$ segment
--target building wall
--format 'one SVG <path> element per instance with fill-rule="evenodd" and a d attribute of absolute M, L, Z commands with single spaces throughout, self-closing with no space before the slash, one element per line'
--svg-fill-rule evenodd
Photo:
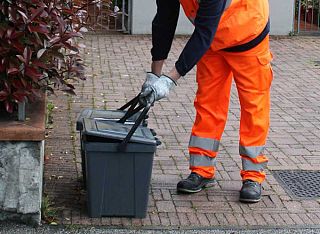
<path fill-rule="evenodd" d="M 156 0 L 132 0 L 132 21 L 131 30 L 132 34 L 150 34 L 151 32 L 151 26 L 152 20 L 156 13 Z M 193 27 L 189 20 L 185 17 L 183 12 L 181 8 L 180 15 L 178 25 L 176 32 L 178 34 L 189 34 L 193 31 Z"/>
<path fill-rule="evenodd" d="M 295 1 L 293 0 L 269 0 L 270 6 L 270 10 L 271 30 L 271 34 L 274 35 L 287 35 L 294 30 L 294 7 Z"/>
<path fill-rule="evenodd" d="M 293 29 L 294 4 L 294 0 L 269 0 L 270 4 L 271 34 L 276 35 L 288 35 Z M 151 34 L 151 23 L 154 16 L 156 12 L 156 0 L 132 0 L 132 34 Z M 191 23 L 187 20 L 181 8 L 179 21 L 176 33 L 179 34 L 188 34 L 192 33 L 193 27 Z"/>

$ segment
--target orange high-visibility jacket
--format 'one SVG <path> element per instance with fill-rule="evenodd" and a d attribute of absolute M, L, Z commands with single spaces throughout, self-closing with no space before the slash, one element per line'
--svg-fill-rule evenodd
<path fill-rule="evenodd" d="M 238 45 L 247 43 L 255 39 L 263 30 L 267 24 L 269 16 L 269 7 L 268 0 L 227 0 L 224 12 L 221 17 L 211 48 L 215 50 L 218 50 Z M 187 17 L 192 21 L 195 19 L 199 5 L 199 0 L 179 0 L 182 6 Z"/>
<path fill-rule="evenodd" d="M 151 51 L 153 60 L 156 61 L 166 59 L 171 47 L 175 29 L 177 24 L 179 12 L 179 5 L 181 4 L 188 18 L 195 23 L 195 29 L 189 40 L 176 63 L 176 67 L 180 75 L 184 76 L 202 57 L 208 48 L 215 50 L 230 48 L 234 51 L 243 51 L 255 47 L 268 34 L 269 30 L 268 18 L 269 14 L 268 0 L 179 0 L 156 0 L 158 8 L 152 25 L 153 47 Z M 239 49 L 233 47 L 241 45 Z"/>

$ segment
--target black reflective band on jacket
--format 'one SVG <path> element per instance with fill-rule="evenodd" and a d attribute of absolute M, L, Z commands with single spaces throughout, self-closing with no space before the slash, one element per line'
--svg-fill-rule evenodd
<path fill-rule="evenodd" d="M 255 38 L 247 43 L 231 47 L 223 49 L 223 51 L 232 52 L 241 52 L 249 50 L 255 47 L 262 42 L 265 37 L 269 34 L 270 28 L 270 19 L 269 19 L 263 31 Z"/>

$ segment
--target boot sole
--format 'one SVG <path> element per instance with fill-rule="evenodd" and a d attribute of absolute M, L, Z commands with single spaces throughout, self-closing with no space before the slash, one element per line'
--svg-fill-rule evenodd
<path fill-rule="evenodd" d="M 193 190 L 181 188 L 177 188 L 177 191 L 183 193 L 196 193 L 201 191 L 205 188 L 209 188 L 215 186 L 217 183 L 217 181 L 215 180 L 211 181 L 210 181 L 202 185 L 197 189 Z"/>
<path fill-rule="evenodd" d="M 256 203 L 260 201 L 261 199 L 262 198 L 257 199 L 253 199 L 239 198 L 240 203 L 241 202 L 248 203 Z"/>

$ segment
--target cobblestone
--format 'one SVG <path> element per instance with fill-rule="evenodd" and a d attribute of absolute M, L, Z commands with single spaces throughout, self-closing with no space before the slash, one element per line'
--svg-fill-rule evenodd
<path fill-rule="evenodd" d="M 75 84 L 77 96 L 70 97 L 59 93 L 48 98 L 56 107 L 53 112 L 54 126 L 49 130 L 46 143 L 45 180 L 44 189 L 58 210 L 58 222 L 67 225 L 93 225 L 125 227 L 180 227 L 184 228 L 201 227 L 236 227 L 271 226 L 320 225 L 320 200 L 303 201 L 292 198 L 272 175 L 272 170 L 318 170 L 320 163 L 320 81 L 320 68 L 311 61 L 320 61 L 320 37 L 298 37 L 271 39 L 271 48 L 274 55 L 273 65 L 274 75 L 271 97 L 271 124 L 267 151 L 270 161 L 268 167 L 266 181 L 263 185 L 263 197 L 260 203 L 251 205 L 239 203 L 238 199 L 241 183 L 239 173 L 241 163 L 238 154 L 238 134 L 240 113 L 236 89 L 232 88 L 228 121 L 223 136 L 217 162 L 217 186 L 193 195 L 181 195 L 176 192 L 176 183 L 189 174 L 187 146 L 194 116 L 193 100 L 196 92 L 195 69 L 179 82 L 178 86 L 168 99 L 155 104 L 149 114 L 149 126 L 157 132 L 162 145 L 158 147 L 154 160 L 147 217 L 143 219 L 113 217 L 89 218 L 86 209 L 86 195 L 82 185 L 81 161 L 79 136 L 75 129 L 76 116 L 85 108 L 114 109 L 118 108 L 137 94 L 144 79 L 144 72 L 149 71 L 151 40 L 151 36 L 107 35 L 87 35 L 84 41 L 86 48 L 81 51 L 87 66 L 87 80 Z M 165 67 L 165 72 L 173 65 L 187 39 L 183 37 L 177 37 L 174 41 L 171 52 Z"/>

